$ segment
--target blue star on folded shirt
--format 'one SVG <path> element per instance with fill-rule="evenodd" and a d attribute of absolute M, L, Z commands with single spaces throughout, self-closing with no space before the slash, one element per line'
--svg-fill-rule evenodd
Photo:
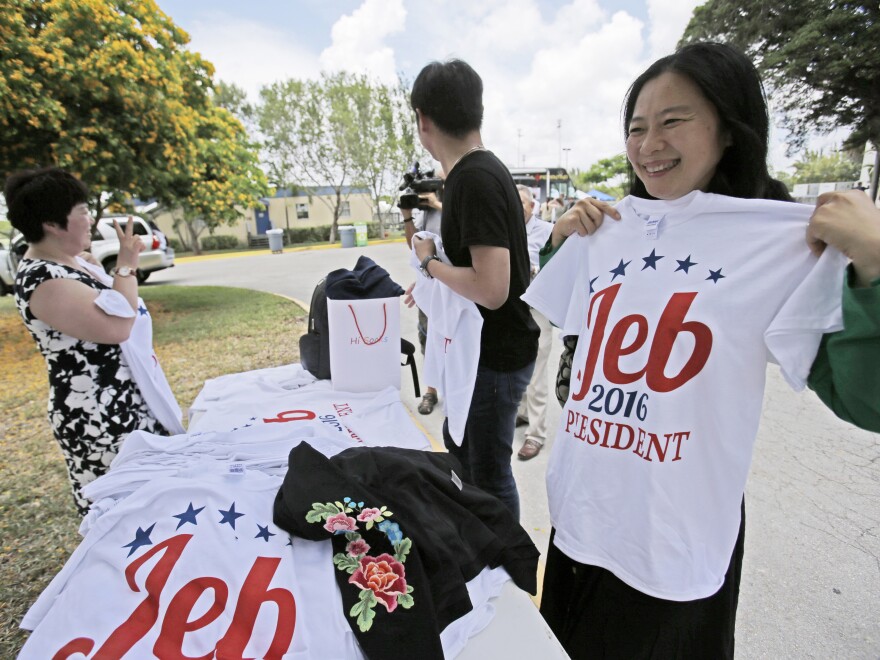
<path fill-rule="evenodd" d="M 268 530 L 268 525 L 264 526 L 257 524 L 257 526 L 260 530 L 254 538 L 263 538 L 267 542 L 269 541 L 269 537 L 276 535 Z"/>
<path fill-rule="evenodd" d="M 154 522 L 146 531 L 139 526 L 135 535 L 135 539 L 131 542 L 121 547 L 126 548 L 131 548 L 127 556 L 129 557 L 139 548 L 146 545 L 152 545 L 153 542 L 150 539 L 150 535 L 155 526 Z"/>
<path fill-rule="evenodd" d="M 229 524 L 232 529 L 235 529 L 236 520 L 239 518 L 244 516 L 246 514 L 237 513 L 235 510 L 235 504 L 234 501 L 228 510 L 218 510 L 223 516 L 219 523 L 220 524 Z"/>
<path fill-rule="evenodd" d="M 589 285 L 589 293 L 594 293 L 594 289 L 593 284 L 599 279 L 598 276 L 590 280 Z"/>
<path fill-rule="evenodd" d="M 178 518 L 179 522 L 176 529 L 179 529 L 184 523 L 190 523 L 194 525 L 198 524 L 196 519 L 197 515 L 206 507 L 202 507 L 195 510 L 191 502 L 190 502 L 186 511 L 180 514 L 177 514 L 172 517 Z"/>
<path fill-rule="evenodd" d="M 142 305 L 139 305 L 138 310 L 138 311 L 142 317 L 148 314 L 148 311 L 146 307 Z"/>

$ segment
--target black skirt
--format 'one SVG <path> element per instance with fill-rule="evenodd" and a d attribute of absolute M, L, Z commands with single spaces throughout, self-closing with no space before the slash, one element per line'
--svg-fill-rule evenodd
<path fill-rule="evenodd" d="M 709 597 L 691 601 L 671 601 L 649 596 L 627 585 L 607 569 L 573 561 L 553 544 L 555 529 L 551 533 L 542 593 L 541 614 L 572 659 L 638 659 L 643 658 L 730 659 L 734 657 L 735 623 L 744 548 L 745 514 L 743 501 L 740 529 L 724 581 L 719 591 Z"/>

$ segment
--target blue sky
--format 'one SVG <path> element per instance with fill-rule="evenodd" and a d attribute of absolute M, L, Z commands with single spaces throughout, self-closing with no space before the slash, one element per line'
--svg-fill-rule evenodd
<path fill-rule="evenodd" d="M 509 165 L 588 167 L 597 160 L 623 151 L 620 121 L 620 104 L 631 81 L 654 60 L 672 51 L 699 0 L 421 0 L 157 0 L 159 7 L 191 35 L 191 49 L 199 52 L 216 67 L 216 78 L 242 86 L 255 100 L 262 85 L 286 78 L 315 78 L 323 71 L 346 70 L 366 73 L 378 80 L 391 81 L 401 72 L 411 80 L 428 61 L 459 57 L 469 62 L 484 78 L 484 143 Z M 779 134 L 771 148 L 773 166 L 780 168 L 789 166 Z"/>

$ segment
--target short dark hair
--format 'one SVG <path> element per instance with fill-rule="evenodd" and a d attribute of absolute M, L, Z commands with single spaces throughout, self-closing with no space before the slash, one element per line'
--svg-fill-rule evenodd
<path fill-rule="evenodd" d="M 765 93 L 759 74 L 753 64 L 743 53 L 728 45 L 719 43 L 695 43 L 681 48 L 673 54 L 657 60 L 631 84 L 624 101 L 624 136 L 628 137 L 630 123 L 639 94 L 646 83 L 666 72 L 673 72 L 686 76 L 699 88 L 704 96 L 716 109 L 722 129 L 730 136 L 730 145 L 726 147 L 708 186 L 708 192 L 743 198 L 756 198 L 792 201 L 785 185 L 771 177 L 767 165 L 769 133 L 769 119 Z M 647 198 L 651 196 L 628 162 L 630 178 L 630 195 Z"/>
<path fill-rule="evenodd" d="M 458 138 L 464 137 L 469 132 L 480 129 L 483 117 L 483 107 L 482 100 L 483 86 L 481 78 L 472 67 L 462 60 L 452 59 L 442 63 L 434 60 L 423 68 L 414 82 L 411 94 L 411 107 L 430 119 L 444 132 Z"/>
<path fill-rule="evenodd" d="M 50 167 L 34 170 L 24 170 L 12 174 L 5 180 L 4 193 L 8 210 L 8 217 L 12 225 L 21 232 L 29 243 L 40 242 L 44 237 L 43 223 L 51 223 L 63 229 L 67 228 L 67 218 L 75 205 L 88 202 L 88 188 L 83 182 L 73 175 L 60 168 Z"/>

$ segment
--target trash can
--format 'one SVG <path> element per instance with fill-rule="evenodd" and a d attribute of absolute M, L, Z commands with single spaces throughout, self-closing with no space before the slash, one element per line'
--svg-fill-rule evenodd
<path fill-rule="evenodd" d="M 269 246 L 272 253 L 281 253 L 283 250 L 283 229 L 268 229 L 266 232 L 269 242 Z"/>
<path fill-rule="evenodd" d="M 355 247 L 356 243 L 355 230 L 354 226 L 339 226 L 338 230 L 341 242 L 341 247 L 346 248 Z"/>
<path fill-rule="evenodd" d="M 354 225 L 355 229 L 356 241 L 356 245 L 359 247 L 363 247 L 368 245 L 368 231 L 366 223 L 358 223 Z"/>

